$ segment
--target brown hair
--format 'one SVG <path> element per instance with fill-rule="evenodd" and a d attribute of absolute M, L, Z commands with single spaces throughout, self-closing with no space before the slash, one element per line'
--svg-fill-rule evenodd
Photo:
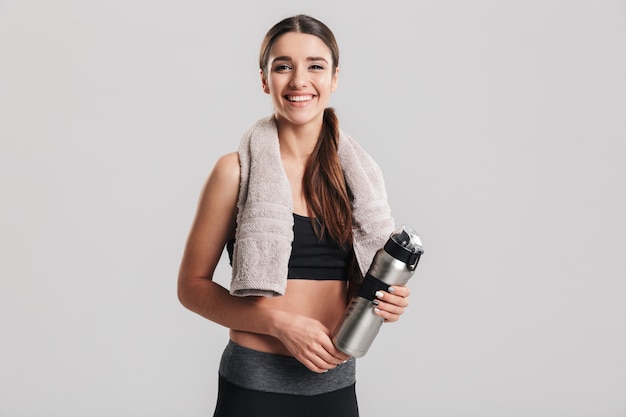
<path fill-rule="evenodd" d="M 343 173 L 337 153 L 337 149 L 339 138 L 339 123 L 333 108 L 327 108 L 324 112 L 322 128 L 318 140 L 305 169 L 303 180 L 303 190 L 305 199 L 313 216 L 321 220 L 321 229 L 316 229 L 320 235 L 327 232 L 329 236 L 343 244 L 350 242 L 352 237 L 352 221 L 351 198 Z M 267 66 L 271 49 L 275 41 L 285 33 L 294 32 L 314 35 L 323 41 L 330 50 L 333 62 L 332 69 L 334 74 L 339 62 L 339 49 L 333 33 L 325 24 L 316 19 L 306 15 L 297 15 L 284 19 L 273 26 L 267 33 L 262 43 L 259 58 L 259 67 L 267 78 Z"/>

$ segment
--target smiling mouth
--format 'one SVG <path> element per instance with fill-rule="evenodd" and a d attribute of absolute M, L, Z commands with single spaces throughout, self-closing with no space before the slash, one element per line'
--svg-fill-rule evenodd
<path fill-rule="evenodd" d="M 312 100 L 313 96 L 314 95 L 301 95 L 297 96 L 286 96 L 286 98 L 288 101 L 295 102 L 301 102 L 308 101 Z"/>

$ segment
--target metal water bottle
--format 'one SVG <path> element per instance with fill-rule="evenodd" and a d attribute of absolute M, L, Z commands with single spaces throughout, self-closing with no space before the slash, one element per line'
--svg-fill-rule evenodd
<path fill-rule="evenodd" d="M 333 341 L 336 347 L 344 353 L 353 357 L 361 357 L 366 354 L 378 333 L 384 319 L 374 313 L 372 303 L 378 290 L 388 290 L 390 285 L 405 285 L 413 274 L 423 252 L 422 243 L 419 237 L 410 227 L 402 226 L 392 234 L 384 246 L 376 252 L 371 265 L 359 289 L 348 306 L 344 317 L 334 332 Z"/>

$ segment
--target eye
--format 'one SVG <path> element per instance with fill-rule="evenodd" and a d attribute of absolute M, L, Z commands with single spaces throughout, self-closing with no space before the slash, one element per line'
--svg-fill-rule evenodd
<path fill-rule="evenodd" d="M 321 65 L 317 64 L 314 64 L 309 67 L 309 68 L 315 71 L 320 71 L 324 70 L 324 67 Z"/>
<path fill-rule="evenodd" d="M 290 65 L 284 64 L 279 64 L 274 67 L 274 71 L 279 72 L 285 72 L 293 69 L 292 68 Z"/>

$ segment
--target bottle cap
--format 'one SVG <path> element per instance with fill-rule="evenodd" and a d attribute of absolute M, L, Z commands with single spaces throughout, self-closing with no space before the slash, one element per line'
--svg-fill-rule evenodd
<path fill-rule="evenodd" d="M 384 246 L 385 251 L 395 258 L 405 263 L 408 269 L 412 271 L 415 269 L 423 252 L 423 248 L 421 240 L 413 229 L 405 225 L 404 225 L 391 234 L 390 238 Z"/>

